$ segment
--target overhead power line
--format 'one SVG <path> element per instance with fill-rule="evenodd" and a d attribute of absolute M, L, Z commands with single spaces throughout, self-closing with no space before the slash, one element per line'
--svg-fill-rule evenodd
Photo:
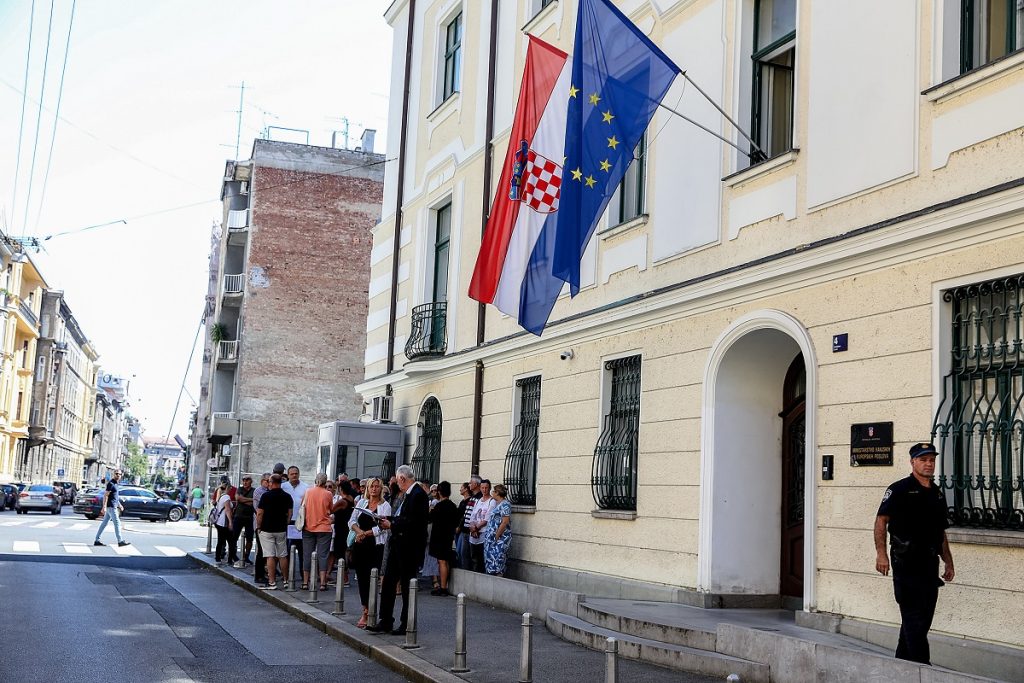
<path fill-rule="evenodd" d="M 41 119 L 45 97 L 45 89 L 47 77 L 48 59 L 51 41 L 55 0 L 51 0 L 50 16 L 48 22 L 47 36 L 40 88 L 40 93 L 33 147 L 28 182 L 28 188 L 26 196 L 21 233 L 24 237 L 28 220 L 34 179 L 34 175 L 41 123 Z"/>
<path fill-rule="evenodd" d="M 15 160 L 15 172 L 13 181 L 12 196 L 10 208 L 12 223 L 16 218 L 16 209 L 15 205 L 17 193 L 17 188 L 20 171 L 20 165 L 24 128 L 24 123 L 27 97 L 32 41 L 34 26 L 34 16 L 35 0 L 32 0 L 26 56 L 24 83 L 21 93 L 22 97 L 22 102 L 18 136 L 17 152 Z"/>
<path fill-rule="evenodd" d="M 62 99 L 63 90 L 75 13 L 76 0 L 73 0 L 71 8 L 67 37 L 59 85 L 49 151 L 46 164 L 42 189 L 40 195 L 39 206 L 32 232 L 34 235 L 38 227 L 44 204 L 53 155 Z"/>

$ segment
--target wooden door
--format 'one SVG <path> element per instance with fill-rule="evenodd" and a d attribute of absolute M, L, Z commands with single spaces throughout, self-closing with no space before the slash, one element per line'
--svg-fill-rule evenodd
<path fill-rule="evenodd" d="M 784 400 L 782 442 L 782 488 L 780 593 L 784 596 L 803 598 L 805 467 L 805 372 L 802 355 L 798 355 L 787 373 L 784 390 Z"/>

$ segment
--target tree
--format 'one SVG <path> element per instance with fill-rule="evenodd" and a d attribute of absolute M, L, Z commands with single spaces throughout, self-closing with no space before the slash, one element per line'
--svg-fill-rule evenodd
<path fill-rule="evenodd" d="M 129 443 L 127 447 L 129 454 L 125 461 L 125 466 L 126 474 L 133 480 L 139 480 L 147 474 L 148 466 L 148 458 L 142 454 L 139 446 L 135 443 Z"/>

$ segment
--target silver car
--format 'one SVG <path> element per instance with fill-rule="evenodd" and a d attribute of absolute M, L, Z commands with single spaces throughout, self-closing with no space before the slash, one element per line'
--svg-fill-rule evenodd
<path fill-rule="evenodd" d="M 28 486 L 20 492 L 16 505 L 16 509 L 19 514 L 26 514 L 31 510 L 47 511 L 55 515 L 60 514 L 61 510 L 63 491 L 58 491 L 54 486 L 45 484 L 33 484 Z"/>

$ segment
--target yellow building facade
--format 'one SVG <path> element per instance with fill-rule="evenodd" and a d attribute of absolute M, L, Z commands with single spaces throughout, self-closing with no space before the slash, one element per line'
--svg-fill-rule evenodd
<path fill-rule="evenodd" d="M 37 341 L 39 337 L 39 312 L 46 283 L 28 255 L 16 245 L 11 245 L 5 238 L 0 248 L 3 252 L 3 269 L 0 296 L 4 305 L 0 313 L 3 333 L 2 356 L 0 363 L 0 480 L 29 480 L 27 449 Z"/>
<path fill-rule="evenodd" d="M 583 255 L 581 293 L 558 299 L 545 332 L 537 338 L 491 307 L 483 310 L 467 294 L 484 223 L 505 156 L 529 32 L 571 53 L 576 2 L 496 3 L 437 0 L 395 1 L 386 15 L 394 30 L 393 89 L 383 219 L 373 231 L 364 399 L 391 397 L 394 420 L 406 427 L 406 456 L 423 478 L 465 481 L 472 471 L 513 485 L 514 576 L 590 594 L 687 601 L 710 605 L 786 605 L 805 615 L 834 614 L 850 626 L 899 623 L 890 580 L 875 573 L 872 529 L 883 490 L 909 473 L 908 446 L 933 439 L 942 453 L 937 480 L 947 493 L 957 580 L 941 590 L 934 631 L 1017 648 L 1024 647 L 1024 177 L 1024 43 L 972 45 L 983 27 L 961 25 L 960 0 L 813 4 L 738 0 L 622 1 L 618 7 L 759 143 L 767 159 L 751 155 L 748 142 L 693 88 L 678 78 L 664 102 L 735 143 L 740 152 L 664 110 L 654 116 L 632 178 L 628 176 Z M 893 456 L 873 465 L 860 449 L 891 423 Z M 493 70 L 493 121 L 488 121 L 489 73 Z"/>

